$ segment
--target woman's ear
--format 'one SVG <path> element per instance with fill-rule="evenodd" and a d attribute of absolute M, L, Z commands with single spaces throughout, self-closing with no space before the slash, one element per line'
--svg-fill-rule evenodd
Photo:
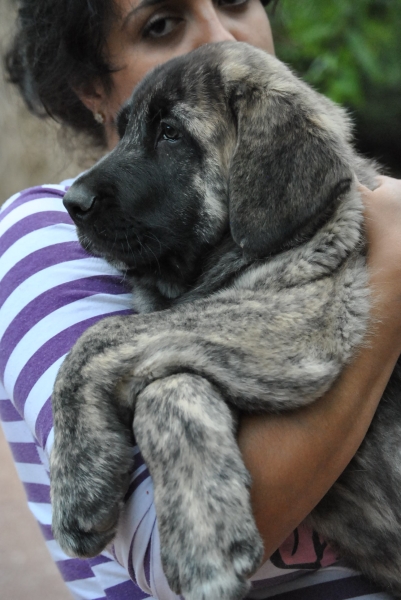
<path fill-rule="evenodd" d="M 305 102 L 301 102 L 296 93 L 284 93 L 278 89 L 248 90 L 244 88 L 232 104 L 237 121 L 237 143 L 231 164 L 229 177 L 230 223 L 233 240 L 252 255 L 261 257 L 276 253 L 309 226 L 328 210 L 338 197 L 348 191 L 352 182 L 352 172 L 345 155 L 340 154 L 342 146 L 346 151 L 342 138 L 325 129 L 316 117 L 319 113 L 315 92 L 311 92 L 311 106 L 309 111 Z"/>
<path fill-rule="evenodd" d="M 87 109 L 91 111 L 94 116 L 100 113 L 106 116 L 105 113 L 105 106 L 107 106 L 105 90 L 100 82 L 92 82 L 92 83 L 81 86 L 79 88 L 75 88 L 75 92 L 83 104 Z"/>
<path fill-rule="evenodd" d="M 114 108 L 109 95 L 100 81 L 96 81 L 79 88 L 74 89 L 77 95 L 83 104 L 93 115 L 94 120 L 100 125 L 104 127 L 107 146 L 109 150 L 113 149 L 118 142 L 119 138 L 115 122 L 115 116 L 116 110 Z"/>

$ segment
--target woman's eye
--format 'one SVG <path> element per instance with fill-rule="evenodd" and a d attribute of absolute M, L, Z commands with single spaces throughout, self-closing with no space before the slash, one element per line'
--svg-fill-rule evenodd
<path fill-rule="evenodd" d="M 244 5 L 249 3 L 249 0 L 219 0 L 218 5 L 221 6 L 226 7 L 224 6 L 231 7 L 232 7 Z"/>
<path fill-rule="evenodd" d="M 165 123 L 163 123 L 161 127 L 161 134 L 160 139 L 166 140 L 167 141 L 174 142 L 181 138 L 180 133 L 177 129 L 172 126 Z"/>
<path fill-rule="evenodd" d="M 156 17 L 147 24 L 143 31 L 143 36 L 146 38 L 160 38 L 168 35 L 173 32 L 173 31 L 180 21 L 180 19 L 173 17 Z"/>

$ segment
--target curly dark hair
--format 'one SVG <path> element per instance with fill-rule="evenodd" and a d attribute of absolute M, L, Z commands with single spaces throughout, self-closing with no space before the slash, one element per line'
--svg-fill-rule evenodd
<path fill-rule="evenodd" d="M 104 146 L 106 142 L 104 128 L 95 121 L 91 112 L 82 103 L 74 90 L 79 89 L 96 79 L 102 82 L 106 89 L 110 89 L 110 74 L 113 69 L 106 61 L 103 50 L 108 30 L 116 13 L 113 0 L 18 0 L 17 30 L 11 46 L 5 56 L 5 68 L 10 82 L 17 85 L 30 111 L 41 117 L 48 116 L 60 121 L 78 131 L 88 134 L 97 145 Z"/>
<path fill-rule="evenodd" d="M 75 91 L 96 80 L 101 82 L 106 90 L 111 90 L 110 75 L 114 68 L 107 62 L 104 52 L 104 43 L 117 10 L 113 0 L 16 0 L 18 8 L 17 29 L 13 42 L 5 57 L 5 67 L 9 81 L 17 86 L 30 111 L 40 117 L 49 116 L 71 127 L 76 131 L 88 134 L 96 145 L 106 146 L 105 129 L 95 121 L 91 112 L 82 103 Z M 279 0 L 261 0 L 264 6 Z"/>

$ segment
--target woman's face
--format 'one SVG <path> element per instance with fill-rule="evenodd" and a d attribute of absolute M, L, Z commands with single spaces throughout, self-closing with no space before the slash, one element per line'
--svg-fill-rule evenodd
<path fill-rule="evenodd" d="M 108 59 L 118 70 L 112 74 L 112 89 L 108 94 L 99 86 L 91 100 L 98 102 L 97 106 L 89 106 L 93 112 L 100 111 L 104 114 L 109 147 L 113 147 L 118 140 L 114 125 L 114 119 L 120 107 L 130 96 L 135 85 L 154 67 L 176 56 L 184 54 L 206 43 L 233 40 L 246 42 L 274 54 L 273 40 L 269 21 L 260 0 L 115 0 L 118 11 L 118 19 L 114 22 L 107 40 L 106 49 Z"/>

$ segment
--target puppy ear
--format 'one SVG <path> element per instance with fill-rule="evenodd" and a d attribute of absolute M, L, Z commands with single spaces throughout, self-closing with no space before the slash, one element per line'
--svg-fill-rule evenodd
<path fill-rule="evenodd" d="M 250 90 L 238 95 L 231 105 L 237 120 L 237 142 L 230 168 L 229 178 L 230 220 L 231 233 L 234 241 L 250 254 L 261 257 L 276 253 L 299 235 L 312 235 L 325 215 L 335 207 L 335 201 L 350 188 L 352 181 L 352 171 L 341 156 L 342 141 L 333 132 L 329 132 L 319 120 L 316 111 L 308 111 L 306 105 L 297 100 L 297 94 L 261 93 Z"/>

